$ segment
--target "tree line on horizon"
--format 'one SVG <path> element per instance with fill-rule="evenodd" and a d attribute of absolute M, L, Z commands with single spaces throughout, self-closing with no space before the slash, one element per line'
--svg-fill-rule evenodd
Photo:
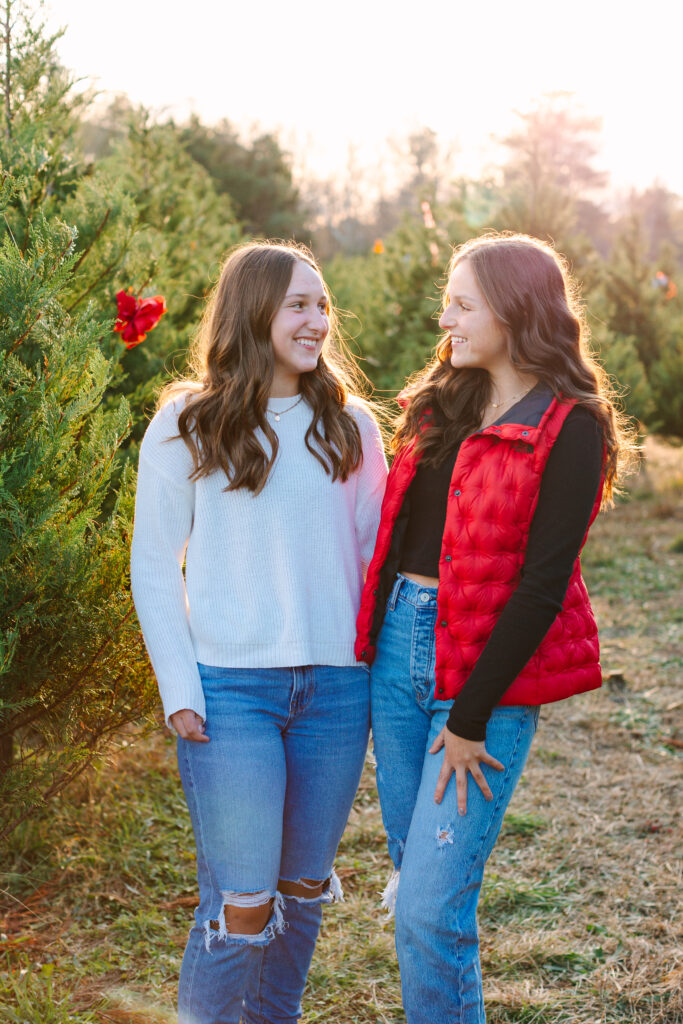
<path fill-rule="evenodd" d="M 95 116 L 92 96 L 74 91 L 72 75 L 58 61 L 55 36 L 19 0 L 7 0 L 0 15 L 2 30 L 0 137 L 0 699 L 0 842 L 9 842 L 17 825 L 42 813 L 48 799 L 59 793 L 105 751 L 123 726 L 154 722 L 158 698 L 129 594 L 128 547 L 132 522 L 135 454 L 162 379 L 181 370 L 205 300 L 227 249 L 247 237 L 293 238 L 311 245 L 345 315 L 345 331 L 377 393 L 391 395 L 429 358 L 437 341 L 439 293 L 452 245 L 489 228 L 525 231 L 554 241 L 581 280 L 599 356 L 625 389 L 626 408 L 647 427 L 683 437 L 683 297 L 677 289 L 683 257 L 681 200 L 658 186 L 632 198 L 628 209 L 610 216 L 599 199 L 606 182 L 592 166 L 596 125 L 556 102 L 522 116 L 520 130 L 506 141 L 509 157 L 496 180 L 472 181 L 451 176 L 435 135 L 425 128 L 406 139 L 401 184 L 368 207 L 322 183 L 297 183 L 289 157 L 273 134 L 263 133 L 245 141 L 227 120 L 209 127 L 195 117 L 184 124 L 155 120 L 122 97 Z M 167 311 L 141 344 L 127 342 L 114 329 L 119 295 L 162 296 Z"/>

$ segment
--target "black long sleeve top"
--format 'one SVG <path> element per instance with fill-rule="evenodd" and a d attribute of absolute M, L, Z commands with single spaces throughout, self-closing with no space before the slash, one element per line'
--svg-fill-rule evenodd
<path fill-rule="evenodd" d="M 537 506 L 532 520 L 520 583 L 503 609 L 487 643 L 461 692 L 455 699 L 447 722 L 449 730 L 465 739 L 484 741 L 487 723 L 493 709 L 540 644 L 561 608 L 577 556 L 586 531 L 601 479 L 603 452 L 602 430 L 588 409 L 576 405 L 568 416 L 551 451 L 542 478 Z M 400 560 L 402 571 L 438 576 L 438 562 L 446 510 L 446 496 L 457 450 L 438 467 L 419 467 L 411 485 L 410 512 Z M 514 408 L 514 421 L 536 425 L 540 398 L 545 398 L 546 408 L 551 396 L 539 388 L 526 407 L 532 412 L 527 420 L 518 416 L 524 413 L 524 400 Z M 434 514 L 437 507 L 441 526 L 434 528 Z M 509 420 L 513 409 L 500 421 Z"/>

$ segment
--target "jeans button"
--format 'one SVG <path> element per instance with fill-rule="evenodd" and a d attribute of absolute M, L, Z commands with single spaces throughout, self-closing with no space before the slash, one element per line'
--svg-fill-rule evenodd
<path fill-rule="evenodd" d="M 430 596 L 426 591 L 422 591 L 420 595 L 420 599 L 423 603 L 427 603 L 429 601 L 430 597 Z"/>

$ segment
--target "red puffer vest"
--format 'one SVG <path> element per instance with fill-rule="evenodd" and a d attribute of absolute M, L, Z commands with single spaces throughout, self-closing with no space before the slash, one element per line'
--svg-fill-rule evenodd
<path fill-rule="evenodd" d="M 490 427 L 467 438 L 460 447 L 451 480 L 439 566 L 436 636 L 436 698 L 444 700 L 454 698 L 466 681 L 486 643 L 501 611 L 519 582 L 529 532 L 547 459 L 574 402 L 552 400 L 537 428 L 511 423 Z M 501 699 L 502 704 L 541 704 L 555 701 L 601 686 L 597 628 L 577 558 L 562 609 L 539 647 Z M 369 568 L 357 623 L 356 657 L 371 664 L 375 654 L 374 642 L 384 610 L 376 607 L 381 571 L 389 553 L 393 528 L 417 466 L 413 442 L 396 456 L 388 479 L 375 551 Z M 598 513 L 602 491 L 600 487 L 589 523 Z"/>

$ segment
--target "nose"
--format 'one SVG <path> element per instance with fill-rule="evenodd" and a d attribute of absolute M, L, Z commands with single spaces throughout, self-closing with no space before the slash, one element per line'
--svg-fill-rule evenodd
<path fill-rule="evenodd" d="M 317 307 L 311 314 L 309 318 L 309 326 L 317 332 L 326 335 L 329 328 L 328 316 Z"/>
<path fill-rule="evenodd" d="M 455 320 L 452 311 L 452 306 L 448 306 L 442 313 L 437 322 L 442 330 L 447 330 L 455 325 Z"/>

